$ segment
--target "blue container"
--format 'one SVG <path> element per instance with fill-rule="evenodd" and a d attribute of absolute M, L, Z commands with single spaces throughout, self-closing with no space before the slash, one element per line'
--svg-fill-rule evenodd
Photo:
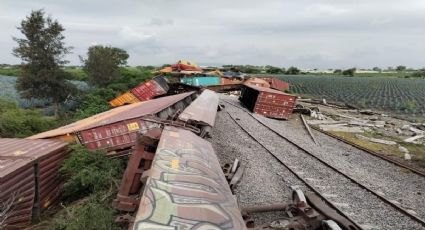
<path fill-rule="evenodd" d="M 210 76 L 196 76 L 192 77 L 188 77 L 182 78 L 181 77 L 180 82 L 188 85 L 197 86 L 203 86 L 216 85 L 220 85 L 221 83 L 221 79 L 220 77 Z"/>

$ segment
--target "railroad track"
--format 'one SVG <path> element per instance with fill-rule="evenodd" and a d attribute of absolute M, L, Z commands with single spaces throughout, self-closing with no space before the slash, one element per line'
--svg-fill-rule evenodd
<path fill-rule="evenodd" d="M 324 198 L 331 206 L 350 219 L 363 229 L 425 229 L 425 221 L 411 211 L 399 206 L 396 202 L 389 200 L 378 192 L 369 188 L 362 183 L 354 179 L 318 157 L 309 151 L 285 137 L 254 116 L 244 108 L 226 100 L 221 100 L 245 113 L 248 117 L 243 120 L 227 112 L 231 119 L 245 132 L 285 167 L 317 194 Z M 277 147 L 286 147 L 288 151 L 282 154 L 281 149 L 275 147 L 276 143 L 279 143 Z M 255 129 L 249 128 L 252 123 L 260 124 Z M 266 138 L 265 135 L 259 135 L 260 131 L 269 133 Z"/>

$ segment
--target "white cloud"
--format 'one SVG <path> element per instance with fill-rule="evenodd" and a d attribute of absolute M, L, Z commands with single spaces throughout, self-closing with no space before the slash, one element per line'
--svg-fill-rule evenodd
<path fill-rule="evenodd" d="M 133 65 L 170 63 L 180 59 L 191 59 L 199 63 L 208 63 L 269 64 L 281 66 L 319 67 L 317 68 L 386 66 L 402 64 L 414 67 L 423 67 L 425 58 L 425 45 L 423 41 L 425 37 L 425 1 L 421 0 L 296 0 L 269 0 L 265 1 L 251 0 L 219 0 L 215 1 L 197 0 L 176 1 L 158 0 L 114 0 L 106 2 L 99 0 L 84 1 L 80 0 L 66 1 L 47 0 L 41 1 L 19 0 L 2 0 L 0 7 L 0 27 L 3 36 L 0 36 L 0 49 L 5 51 L 0 57 L 0 63 L 15 63 L 20 61 L 10 54 L 15 44 L 10 37 L 19 35 L 15 27 L 33 9 L 43 8 L 47 13 L 64 25 L 67 44 L 74 47 L 73 54 L 67 57 L 73 64 L 79 64 L 78 55 L 84 55 L 91 44 L 111 45 L 126 49 L 130 55 L 129 63 Z"/>

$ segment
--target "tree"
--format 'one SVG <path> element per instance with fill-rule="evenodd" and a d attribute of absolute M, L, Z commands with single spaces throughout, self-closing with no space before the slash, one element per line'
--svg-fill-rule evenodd
<path fill-rule="evenodd" d="M 288 68 L 286 72 L 286 74 L 292 75 L 296 75 L 300 73 L 301 71 L 297 68 L 292 66 Z"/>
<path fill-rule="evenodd" d="M 400 65 L 396 67 L 396 71 L 401 71 L 399 72 L 404 71 L 407 69 L 406 66 Z"/>
<path fill-rule="evenodd" d="M 350 76 L 354 76 L 355 71 L 356 73 L 356 68 L 349 68 L 351 69 L 347 69 L 342 72 L 343 75 Z"/>
<path fill-rule="evenodd" d="M 271 74 L 282 74 L 284 73 L 284 69 L 283 69 L 276 67 L 270 66 L 266 66 L 266 73 Z"/>
<path fill-rule="evenodd" d="M 419 78 L 425 78 L 425 68 L 424 68 L 420 70 L 418 70 L 412 74 L 412 77 Z"/>
<path fill-rule="evenodd" d="M 84 65 L 83 70 L 88 74 L 89 81 L 92 85 L 103 86 L 110 84 L 113 80 L 119 78 L 120 74 L 119 70 L 120 66 L 126 65 L 129 56 L 125 50 L 118 48 L 107 46 L 96 45 L 89 47 L 87 55 L 87 59 L 80 58 Z"/>
<path fill-rule="evenodd" d="M 22 70 L 17 80 L 16 87 L 20 94 L 24 98 L 30 98 L 47 99 L 54 103 L 57 112 L 58 104 L 62 102 L 76 89 L 71 83 L 65 80 L 65 73 L 60 67 L 68 62 L 63 57 L 70 52 L 71 47 L 66 47 L 64 42 L 65 36 L 61 33 L 65 30 L 58 21 L 46 16 L 45 18 L 43 10 L 31 11 L 31 14 L 23 20 L 18 30 L 23 34 L 25 38 L 13 38 L 19 45 L 13 49 L 13 55 L 22 59 L 23 63 L 21 65 Z"/>
<path fill-rule="evenodd" d="M 381 68 L 377 67 L 373 67 L 374 68 L 371 70 L 375 71 L 380 72 L 383 70 Z"/>
<path fill-rule="evenodd" d="M 342 70 L 340 69 L 335 69 L 333 73 L 336 74 L 341 74 L 342 72 Z"/>

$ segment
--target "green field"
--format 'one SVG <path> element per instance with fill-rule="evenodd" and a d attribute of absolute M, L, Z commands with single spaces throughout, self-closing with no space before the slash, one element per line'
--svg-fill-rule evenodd
<path fill-rule="evenodd" d="M 361 108 L 368 108 L 386 112 L 395 115 L 399 115 L 412 120 L 422 120 L 425 116 L 425 80 L 421 79 L 403 78 L 387 78 L 365 77 L 343 77 L 296 75 L 298 76 L 281 75 L 277 75 L 277 77 L 290 83 L 290 92 L 310 98 L 323 98 L 328 100 L 346 103 L 357 106 Z"/>

